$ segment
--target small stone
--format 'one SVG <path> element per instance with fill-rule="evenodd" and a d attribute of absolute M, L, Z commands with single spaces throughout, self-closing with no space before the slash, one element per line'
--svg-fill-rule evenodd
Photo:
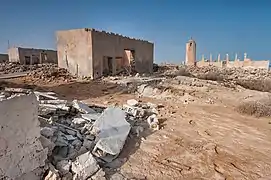
<path fill-rule="evenodd" d="M 82 146 L 78 152 L 77 151 L 78 155 L 79 155 L 83 154 L 87 152 L 88 152 L 87 148 L 83 146 Z"/>
<path fill-rule="evenodd" d="M 76 131 L 70 130 L 71 129 L 66 129 L 66 132 L 69 134 L 73 136 L 76 136 Z"/>
<path fill-rule="evenodd" d="M 47 127 L 45 127 L 41 128 L 41 132 L 40 130 L 41 135 L 45 136 L 46 138 L 50 138 L 54 136 L 55 130 L 51 128 Z"/>
<path fill-rule="evenodd" d="M 44 148 L 48 148 L 48 155 L 50 156 L 51 155 L 53 150 L 55 146 L 55 144 L 51 141 L 45 137 L 44 136 L 40 136 L 40 138 L 39 139 L 43 147 Z"/>
<path fill-rule="evenodd" d="M 71 144 L 75 147 L 75 149 L 79 150 L 81 148 L 82 144 L 83 143 L 79 140 L 78 139 L 74 140 Z"/>
<path fill-rule="evenodd" d="M 65 174 L 65 176 L 63 176 L 61 180 L 72 180 L 73 176 L 71 172 L 67 172 L 69 173 Z"/>
<path fill-rule="evenodd" d="M 93 143 L 93 142 L 87 139 L 84 139 L 83 146 L 84 147 L 89 150 L 91 149 L 91 146 L 92 148 L 94 144 Z"/>
<path fill-rule="evenodd" d="M 51 163 L 50 165 L 49 163 L 49 167 L 50 169 L 48 173 L 44 179 L 45 180 L 60 180 L 61 179 L 58 172 Z"/>
<path fill-rule="evenodd" d="M 88 121 L 82 118 L 75 118 L 72 120 L 72 124 L 73 123 L 77 125 L 80 125 L 85 123 Z"/>
<path fill-rule="evenodd" d="M 71 161 L 69 160 L 61 160 L 63 161 L 59 161 L 56 165 L 56 169 L 60 171 L 59 172 L 63 175 L 67 174 L 67 172 L 68 174 L 71 166 Z"/>
<path fill-rule="evenodd" d="M 113 174 L 109 179 L 110 180 L 126 180 L 126 178 L 121 174 L 117 172 L 118 173 Z"/>
<path fill-rule="evenodd" d="M 79 133 L 81 132 L 77 132 L 77 134 L 76 134 L 79 139 L 82 140 L 83 140 L 83 138 L 81 134 Z"/>
<path fill-rule="evenodd" d="M 91 153 L 92 152 L 87 152 L 83 154 L 79 156 L 78 156 L 74 162 L 72 162 L 72 166 L 71 170 L 73 171 L 74 175 L 74 179 L 78 180 L 81 179 L 87 179 L 87 178 L 92 176 L 93 174 L 99 170 L 99 166 L 97 163 L 97 162 Z"/>
<path fill-rule="evenodd" d="M 129 99 L 131 100 L 127 100 L 127 104 L 130 106 L 137 106 L 139 102 L 138 101 L 134 99 Z"/>
<path fill-rule="evenodd" d="M 92 180 L 106 180 L 105 175 L 105 171 L 104 173 L 103 169 L 100 169 L 99 171 L 92 176 L 91 177 Z"/>
<path fill-rule="evenodd" d="M 72 141 L 76 139 L 78 139 L 72 135 L 65 135 L 65 137 L 68 141 Z"/>
<path fill-rule="evenodd" d="M 87 139 L 91 141 L 94 141 L 95 140 L 95 136 L 90 134 L 91 135 L 87 135 L 86 138 Z"/>
<path fill-rule="evenodd" d="M 68 150 L 69 150 L 67 146 L 62 146 L 64 147 L 59 147 L 58 151 L 58 155 L 64 158 L 66 158 L 68 154 Z"/>

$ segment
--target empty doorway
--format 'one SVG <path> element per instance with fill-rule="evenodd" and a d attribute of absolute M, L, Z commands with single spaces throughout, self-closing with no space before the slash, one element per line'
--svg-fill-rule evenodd
<path fill-rule="evenodd" d="M 113 75 L 111 74 L 113 74 L 113 58 L 111 57 L 103 57 L 103 76 Z"/>
<path fill-rule="evenodd" d="M 26 65 L 30 65 L 31 58 L 29 57 L 31 56 L 26 56 L 24 57 L 25 63 Z"/>

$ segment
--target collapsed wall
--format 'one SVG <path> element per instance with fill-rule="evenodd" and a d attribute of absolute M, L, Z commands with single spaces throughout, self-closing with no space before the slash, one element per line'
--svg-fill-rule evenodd
<path fill-rule="evenodd" d="M 38 118 L 38 102 L 34 93 L 29 95 L 18 96 L 7 100 L 0 101 L 0 168 L 0 179 L 15 179 L 25 174 L 29 173 L 39 167 L 45 165 L 45 161 L 47 158 L 47 149 L 43 148 L 39 140 L 40 134 L 40 130 Z"/>

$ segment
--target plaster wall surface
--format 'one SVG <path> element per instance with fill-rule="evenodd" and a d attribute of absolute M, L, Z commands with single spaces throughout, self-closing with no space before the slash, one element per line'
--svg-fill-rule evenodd
<path fill-rule="evenodd" d="M 129 52 L 124 50 L 133 50 L 135 53 L 134 61 L 135 59 L 135 70 L 140 73 L 153 73 L 153 58 L 154 44 L 146 41 L 128 38 L 129 37 L 125 37 L 111 33 L 102 32 L 93 30 L 92 32 L 93 50 L 93 58 L 94 78 L 102 76 L 103 68 L 104 67 L 103 62 L 103 57 L 112 57 L 114 62 L 116 57 L 123 57 L 123 59 L 127 59 L 127 56 L 130 56 Z M 116 70 L 116 64 L 113 64 L 113 71 Z"/>
<path fill-rule="evenodd" d="M 74 29 L 76 30 L 72 30 L 58 31 L 56 34 L 57 40 L 58 62 L 59 67 L 64 68 L 65 68 L 72 74 L 76 76 L 87 76 L 93 78 L 92 51 L 92 41 L 91 32 L 85 29 Z"/>
<path fill-rule="evenodd" d="M 25 60 L 26 56 L 30 58 L 30 64 L 47 63 L 57 63 L 57 51 L 44 49 L 23 48 L 20 47 L 9 48 L 9 61 L 12 62 L 18 62 L 21 64 L 27 64 Z"/>
<path fill-rule="evenodd" d="M 0 54 L 0 63 L 3 62 L 8 62 L 9 59 L 8 54 Z"/>
<path fill-rule="evenodd" d="M 0 135 L 0 179 L 15 179 L 26 173 L 28 173 L 37 168 L 45 165 L 45 161 L 47 158 L 47 149 L 43 148 L 39 140 L 40 135 L 40 131 L 38 117 L 38 103 L 35 95 L 31 94 L 12 98 L 12 99 L 0 101 L 0 122 L 1 126 Z"/>
<path fill-rule="evenodd" d="M 19 51 L 18 48 L 14 48 L 16 47 L 12 48 L 9 48 L 8 50 L 9 62 L 18 62 L 19 64 L 20 60 L 19 55 Z"/>

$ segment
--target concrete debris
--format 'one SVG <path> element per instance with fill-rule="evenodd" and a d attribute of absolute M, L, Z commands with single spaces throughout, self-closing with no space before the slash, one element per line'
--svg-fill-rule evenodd
<path fill-rule="evenodd" d="M 49 127 L 42 127 L 40 132 L 42 136 L 45 136 L 46 138 L 50 138 L 54 136 L 55 130 Z"/>
<path fill-rule="evenodd" d="M 99 166 L 97 163 L 97 162 L 91 153 L 92 152 L 87 152 L 83 154 L 79 156 L 78 156 L 74 162 L 72 162 L 72 166 L 71 169 L 74 174 L 75 174 L 73 179 L 76 180 L 84 180 L 90 177 L 99 170 Z"/>
<path fill-rule="evenodd" d="M 58 162 L 57 161 L 56 168 L 58 170 L 60 171 L 58 172 L 62 175 L 67 175 L 65 174 L 69 173 L 71 166 L 72 162 L 69 160 L 63 160 Z"/>
<path fill-rule="evenodd" d="M 147 121 L 149 125 L 149 127 L 153 129 L 154 130 L 159 130 L 159 122 L 157 116 L 154 114 L 150 116 L 147 118 Z"/>
<path fill-rule="evenodd" d="M 96 111 L 90 108 L 85 104 L 77 100 L 74 100 L 73 103 L 73 107 L 79 110 L 79 112 L 86 113 L 86 114 L 91 113 L 96 113 Z"/>
<path fill-rule="evenodd" d="M 49 171 L 45 178 L 43 179 L 46 180 L 60 180 L 61 179 L 59 174 L 58 170 L 56 170 L 54 166 L 51 164 L 49 164 Z"/>
<path fill-rule="evenodd" d="M 101 169 L 99 171 L 94 174 L 91 178 L 91 180 L 106 180 L 105 176 L 105 172 Z"/>
<path fill-rule="evenodd" d="M 106 109 L 99 119 L 92 125 L 98 129 L 99 129 L 99 133 L 97 137 L 97 142 L 95 146 L 93 151 L 101 150 L 105 153 L 112 155 L 118 155 L 123 147 L 127 137 L 130 130 L 130 125 L 125 119 L 125 113 L 119 108 L 113 108 L 111 107 Z"/>
<path fill-rule="evenodd" d="M 9 89 L 7 93 L 5 91 L 1 93 L 3 101 L 0 101 L 0 107 L 7 103 L 12 103 L 4 108 L 0 108 L 4 114 L 11 109 L 6 107 L 14 107 L 12 112 L 7 121 L 8 127 L 14 126 L 13 129 L 25 128 L 28 130 L 18 131 L 27 133 L 18 137 L 15 133 L 5 129 L 0 131 L 0 141 L 1 145 L 0 150 L 0 170 L 1 178 L 31 177 L 36 178 L 34 170 L 40 168 L 43 173 L 47 172 L 44 179 L 105 179 L 105 174 L 98 164 L 102 162 L 111 162 L 116 159 L 122 150 L 129 134 L 138 137 L 144 131 L 143 124 L 148 125 L 153 129 L 159 129 L 159 125 L 157 117 L 157 105 L 149 103 L 145 104 L 141 103 L 134 99 L 129 100 L 123 105 L 122 109 L 117 107 L 110 107 L 106 109 L 93 106 L 90 107 L 82 102 L 75 100 L 71 102 L 59 99 L 55 93 L 49 92 L 36 92 L 32 93 L 30 90 L 18 89 Z M 19 164 L 20 171 L 17 171 L 15 165 L 18 159 L 10 161 L 3 154 L 6 148 L 10 148 L 10 152 L 14 153 L 23 159 Z M 26 143 L 22 148 L 17 148 L 18 141 Z M 31 103 L 32 110 L 22 108 Z M 15 142 L 6 143 L 10 138 L 19 140 Z M 15 99 L 19 99 L 22 98 L 22 103 L 14 103 Z M 44 166 L 49 164 L 49 169 Z M 132 133 L 129 132 L 132 126 Z M 13 111 L 18 112 L 19 116 Z M 44 163 L 47 158 L 47 164 Z M 32 117 L 33 113 L 36 118 Z M 29 159 L 30 156 L 35 158 Z M 23 124 L 21 120 L 24 119 Z M 7 167 L 14 167 L 13 169 Z M 99 160 L 97 163 L 96 158 Z"/>
<path fill-rule="evenodd" d="M 138 101 L 134 99 L 129 99 L 131 100 L 127 100 L 127 104 L 130 106 L 137 106 L 138 105 Z"/>

